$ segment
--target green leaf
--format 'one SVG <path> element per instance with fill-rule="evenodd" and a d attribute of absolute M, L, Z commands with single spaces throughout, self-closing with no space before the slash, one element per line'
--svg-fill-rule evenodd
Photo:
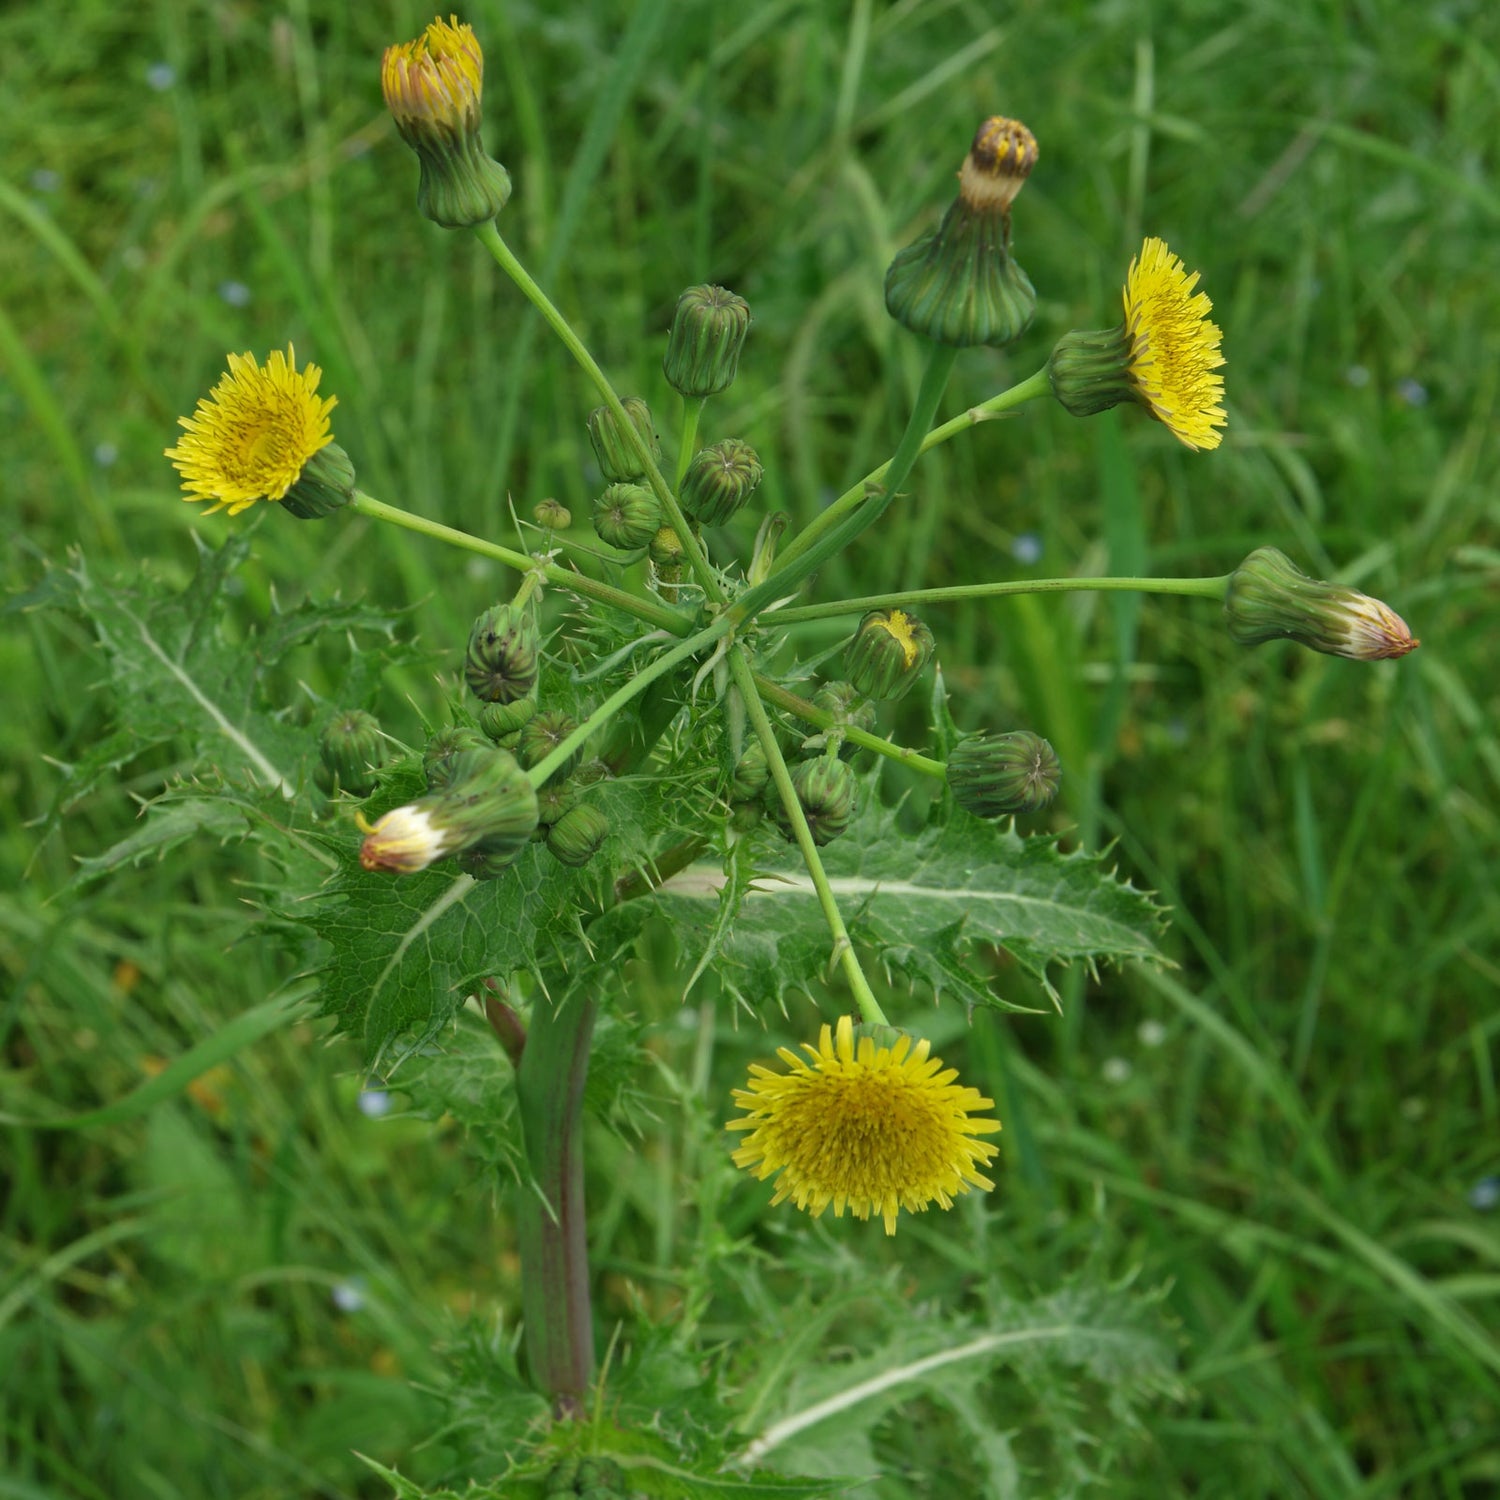
<path fill-rule="evenodd" d="M 823 850 L 824 865 L 855 942 L 888 970 L 967 1003 L 1025 1010 L 991 988 L 998 955 L 1007 955 L 1057 1001 L 1049 970 L 1070 963 L 1164 962 L 1155 945 L 1163 914 L 1150 897 L 1106 869 L 1101 857 L 1078 851 L 1063 853 L 1054 839 L 955 813 L 947 823 L 910 834 L 902 830 L 897 811 L 882 806 L 866 781 L 859 814 L 848 832 Z M 658 891 L 652 900 L 678 926 L 691 961 L 713 949 L 725 987 L 750 1004 L 808 988 L 829 966 L 831 940 L 809 876 L 794 848 L 765 845 L 751 893 L 740 901 L 726 936 L 724 890 L 736 895 L 736 884 L 711 867 L 696 866 Z M 614 914 L 607 914 L 589 933 L 604 939 Z"/>

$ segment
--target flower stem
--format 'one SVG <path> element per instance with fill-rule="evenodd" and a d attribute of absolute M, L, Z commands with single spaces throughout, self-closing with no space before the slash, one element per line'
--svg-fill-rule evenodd
<path fill-rule="evenodd" d="M 720 616 L 698 633 L 676 645 L 645 667 L 602 702 L 582 723 L 528 773 L 533 786 L 539 788 L 590 738 L 602 728 L 628 703 L 663 675 L 728 633 L 731 623 L 727 616 Z"/>
<path fill-rule="evenodd" d="M 847 742 L 873 751 L 934 779 L 944 780 L 946 775 L 944 764 L 852 725 L 838 725 L 839 730 Z M 755 673 L 754 682 L 763 699 L 817 727 L 826 731 L 836 728 L 835 716 L 800 697 L 763 675 Z"/>
<path fill-rule="evenodd" d="M 741 646 L 731 646 L 728 655 L 730 670 L 742 694 L 749 717 L 767 757 L 771 775 L 788 816 L 834 942 L 834 956 L 843 969 L 863 1020 L 870 1025 L 888 1025 L 889 1023 L 865 976 L 832 890 L 818 850 L 760 695 L 754 674 Z"/>
<path fill-rule="evenodd" d="M 552 563 L 540 564 L 530 556 L 381 502 L 362 492 L 357 492 L 347 509 L 495 560 L 523 573 L 539 573 L 550 582 L 579 595 L 610 606 L 680 637 L 692 630 L 691 619 L 652 600 L 634 595 Z"/>
<path fill-rule="evenodd" d="M 575 331 L 507 245 L 492 220 L 476 227 L 474 232 L 501 267 L 539 312 L 593 383 L 614 417 L 621 435 L 634 448 L 646 478 L 683 545 L 685 554 L 696 580 L 709 599 L 722 603 L 725 594 L 697 538 L 693 536 L 673 491 L 664 478 L 646 442 L 627 415 L 614 388 Z"/>
<path fill-rule="evenodd" d="M 1218 577 L 1192 578 L 1094 577 L 1019 580 L 928 588 L 855 598 L 777 610 L 772 618 L 780 625 L 858 614 L 874 609 L 985 598 L 1061 592 L 1110 591 L 1205 597 L 1222 600 L 1232 574 Z"/>
<path fill-rule="evenodd" d="M 866 501 L 856 510 L 837 519 L 837 524 L 819 527 L 816 521 L 780 555 L 778 567 L 764 583 L 750 589 L 736 600 L 731 610 L 737 622 L 749 619 L 771 602 L 782 598 L 830 557 L 843 550 L 881 517 L 904 483 L 918 457 L 955 362 L 958 349 L 932 343 L 909 421 L 894 455 L 883 470 L 883 486 L 871 493 L 862 480 L 857 498 Z M 799 545 L 815 526 L 822 533 L 814 542 Z"/>
<path fill-rule="evenodd" d="M 937 427 L 925 432 L 913 458 L 986 420 L 992 420 L 1020 405 L 1051 393 L 1050 382 L 1045 368 L 1025 380 Z M 815 518 L 788 546 L 782 556 L 783 565 L 799 557 L 870 495 L 875 487 L 885 485 L 887 491 L 898 488 L 905 475 L 887 484 L 888 476 L 900 455 L 899 447 L 897 455 L 859 480 Z"/>
<path fill-rule="evenodd" d="M 517 1073 L 517 1090 L 524 1144 L 531 1179 L 517 1195 L 517 1229 L 521 1266 L 521 1292 L 527 1357 L 532 1383 L 551 1398 L 558 1417 L 576 1416 L 582 1409 L 593 1378 L 594 1355 L 583 1180 L 582 1111 L 591 1037 L 599 1002 L 590 994 L 576 992 L 556 1005 L 541 993 L 531 1007 L 525 1043 Z"/>
<path fill-rule="evenodd" d="M 683 424 L 675 473 L 675 483 L 679 488 L 696 449 L 697 433 L 701 416 L 707 397 L 683 397 Z"/>

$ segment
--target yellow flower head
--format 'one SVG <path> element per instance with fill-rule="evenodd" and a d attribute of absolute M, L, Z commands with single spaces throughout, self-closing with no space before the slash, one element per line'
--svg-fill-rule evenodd
<path fill-rule="evenodd" d="M 971 1114 L 994 1106 L 976 1090 L 954 1083 L 957 1073 L 929 1055 L 929 1041 L 900 1036 L 889 1046 L 863 1035 L 855 1047 L 852 1020 L 846 1015 L 837 1023 L 837 1033 L 823 1025 L 818 1047 L 803 1043 L 808 1061 L 786 1048 L 778 1051 L 791 1070 L 783 1074 L 753 1064 L 748 1088 L 733 1093 L 745 1116 L 728 1122 L 727 1129 L 749 1132 L 733 1161 L 762 1180 L 781 1172 L 773 1205 L 789 1199 L 817 1217 L 831 1204 L 840 1218 L 846 1207 L 862 1221 L 879 1212 L 888 1234 L 894 1234 L 899 1210 L 922 1212 L 934 1201 L 946 1209 L 973 1185 L 989 1191 L 995 1184 L 980 1172 L 998 1152 L 996 1146 L 973 1138 L 1000 1131 L 1000 1121 Z"/>
<path fill-rule="evenodd" d="M 165 452 L 182 476 L 186 499 L 214 501 L 209 513 L 227 507 L 232 516 L 261 500 L 280 501 L 288 494 L 313 456 L 332 442 L 328 415 L 337 399 L 317 397 L 321 368 L 310 364 L 298 372 L 290 343 L 285 355 L 274 350 L 262 368 L 250 353 L 228 356 L 229 369 L 206 399 L 200 399 L 193 416 L 178 419 L 186 435 Z"/>
<path fill-rule="evenodd" d="M 455 132 L 476 130 L 479 121 L 483 74 L 483 53 L 472 28 L 453 15 L 448 23 L 437 17 L 416 40 L 389 46 L 383 54 L 381 77 L 384 99 L 399 129 L 410 141 L 409 130 L 439 125 Z"/>
<path fill-rule="evenodd" d="M 1220 351 L 1222 332 L 1207 316 L 1213 305 L 1206 293 L 1194 291 L 1200 274 L 1187 272 L 1180 258 L 1171 253 L 1163 240 L 1150 236 L 1130 266 L 1123 292 L 1126 331 L 1129 341 L 1128 375 L 1140 399 L 1181 442 L 1194 449 L 1214 449 L 1223 435 L 1215 429 L 1226 424 L 1222 377 L 1215 372 L 1225 362 Z"/>

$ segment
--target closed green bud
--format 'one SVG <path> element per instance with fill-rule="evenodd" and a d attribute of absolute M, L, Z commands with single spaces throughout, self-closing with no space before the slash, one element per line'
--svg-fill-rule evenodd
<path fill-rule="evenodd" d="M 486 703 L 479 712 L 478 719 L 481 730 L 491 740 L 497 742 L 517 733 L 538 712 L 535 698 L 525 697 L 509 702 Z"/>
<path fill-rule="evenodd" d="M 633 444 L 608 406 L 600 406 L 592 411 L 586 420 L 588 435 L 600 469 L 607 481 L 638 481 L 646 472 L 646 467 Z M 621 404 L 634 429 L 654 460 L 660 458 L 660 448 L 649 407 L 643 398 L 633 396 L 623 398 Z"/>
<path fill-rule="evenodd" d="M 770 772 L 765 750 L 758 740 L 753 740 L 746 744 L 733 772 L 729 794 L 732 804 L 748 801 L 760 795 L 768 783 Z"/>
<path fill-rule="evenodd" d="M 1288 638 L 1316 651 L 1355 660 L 1368 661 L 1402 657 L 1420 645 L 1403 620 L 1381 601 L 1346 587 L 1316 580 L 1304 574 L 1277 548 L 1263 547 L 1250 554 L 1232 574 L 1225 599 L 1225 615 L 1231 637 L 1241 645 L 1253 645 L 1278 638 Z"/>
<path fill-rule="evenodd" d="M 701 449 L 689 463 L 681 485 L 680 501 L 684 514 L 706 526 L 721 526 L 727 523 L 750 498 L 761 482 L 763 470 L 754 449 L 738 439 L 729 439 Z"/>
<path fill-rule="evenodd" d="M 982 123 L 959 174 L 960 192 L 938 227 L 897 254 L 884 281 L 888 313 L 910 330 L 946 345 L 1001 347 L 1021 335 L 1033 317 L 1037 298 L 1027 275 L 1010 255 L 1010 206 L 1038 158 L 1035 139 L 1021 123 L 996 116 Z"/>
<path fill-rule="evenodd" d="M 800 763 L 792 771 L 793 785 L 816 845 L 824 845 L 847 830 L 856 810 L 856 778 L 851 768 L 841 760 L 821 758 Z M 781 832 L 790 841 L 796 838 L 788 813 L 776 795 L 774 810 Z"/>
<path fill-rule="evenodd" d="M 568 713 L 558 710 L 536 713 L 521 730 L 516 753 L 522 765 L 529 769 L 533 768 L 560 746 L 564 740 L 578 728 L 578 723 Z M 581 752 L 575 751 L 562 766 L 557 769 L 548 780 L 562 780 L 578 763 Z"/>
<path fill-rule="evenodd" d="M 564 813 L 552 826 L 547 836 L 547 848 L 562 864 L 577 869 L 587 864 L 603 845 L 609 833 L 609 822 L 604 814 L 589 804 L 575 805 Z"/>
<path fill-rule="evenodd" d="M 848 678 L 854 689 L 868 698 L 884 701 L 898 700 L 911 688 L 932 657 L 935 645 L 931 632 L 916 616 L 900 609 L 873 611 L 865 615 L 845 649 L 844 663 Z"/>
<path fill-rule="evenodd" d="M 998 735 L 978 735 L 962 741 L 952 750 L 946 769 L 947 782 L 958 805 L 976 816 L 987 818 L 1039 811 L 1051 803 L 1057 791 L 1061 775 L 1059 759 L 1049 742 L 1028 730 Z"/>
<path fill-rule="evenodd" d="M 510 604 L 500 604 L 485 611 L 475 622 L 471 630 L 464 670 L 466 682 L 478 698 L 487 703 L 508 703 L 526 697 L 536 686 L 539 670 L 540 636 L 534 617 L 526 605 L 518 608 Z"/>
<path fill-rule="evenodd" d="M 566 530 L 572 524 L 572 515 L 569 509 L 554 498 L 549 497 L 538 503 L 533 510 L 533 516 L 537 524 L 547 530 L 556 531 Z"/>
<path fill-rule="evenodd" d="M 537 791 L 538 805 L 538 837 L 544 837 L 546 832 L 565 815 L 577 800 L 579 793 L 572 781 L 553 779 Z"/>
<path fill-rule="evenodd" d="M 491 863 L 494 874 L 523 849 L 537 823 L 537 800 L 528 777 L 510 754 L 487 746 L 483 749 L 457 752 L 448 765 L 453 779 L 441 790 L 385 814 L 367 834 L 359 854 L 364 869 L 392 873 L 414 873 L 449 855 L 475 850 Z"/>
<path fill-rule="evenodd" d="M 355 494 L 355 469 L 346 452 L 336 443 L 330 441 L 307 460 L 297 478 L 280 501 L 282 509 L 300 519 L 314 519 L 324 517 L 347 505 Z"/>
<path fill-rule="evenodd" d="M 742 298 L 722 287 L 699 284 L 686 290 L 677 302 L 662 368 L 669 384 L 683 396 L 703 398 L 725 391 L 736 378 L 738 362 L 750 322 L 750 308 Z"/>
<path fill-rule="evenodd" d="M 634 550 L 647 546 L 662 524 L 660 501 L 648 488 L 632 483 L 612 483 L 594 503 L 592 521 L 597 535 L 609 545 L 624 550 Z"/>
<path fill-rule="evenodd" d="M 320 739 L 319 750 L 322 775 L 319 780 L 330 793 L 340 789 L 358 797 L 367 796 L 377 785 L 376 771 L 384 759 L 384 740 L 377 720 L 370 714 L 361 710 L 348 710 L 335 715 L 324 727 Z"/>
<path fill-rule="evenodd" d="M 660 570 L 681 567 L 686 552 L 681 539 L 673 528 L 669 525 L 659 528 L 648 545 L 648 555 L 652 563 Z"/>
<path fill-rule="evenodd" d="M 491 748 L 484 734 L 465 726 L 455 726 L 441 731 L 429 739 L 423 753 L 423 769 L 429 792 L 437 792 L 449 786 L 455 778 L 459 756 L 471 751 L 487 751 Z"/>

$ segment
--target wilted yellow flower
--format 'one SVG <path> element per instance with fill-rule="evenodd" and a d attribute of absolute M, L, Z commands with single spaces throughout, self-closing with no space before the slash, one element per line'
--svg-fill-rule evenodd
<path fill-rule="evenodd" d="M 287 497 L 313 457 L 332 443 L 329 415 L 337 400 L 316 395 L 322 371 L 311 363 L 298 372 L 291 344 L 284 355 L 275 350 L 261 367 L 250 353 L 228 356 L 229 369 L 207 398 L 200 399 L 193 416 L 178 419 L 186 435 L 164 452 L 181 474 L 187 499 L 214 501 L 210 512 L 226 508 L 234 515 L 260 500 L 280 501 Z"/>
<path fill-rule="evenodd" d="M 382 59 L 381 89 L 398 131 L 419 157 L 421 168 L 418 199 L 419 210 L 443 227 L 470 227 L 491 221 L 509 198 L 512 183 L 504 167 L 484 153 L 480 135 L 484 55 L 472 28 L 453 15 L 447 23 L 437 17 L 416 40 L 387 47 Z"/>
<path fill-rule="evenodd" d="M 956 1083 L 957 1071 L 928 1056 L 930 1043 L 899 1034 L 890 1046 L 867 1035 L 855 1045 L 851 1017 L 844 1016 L 834 1029 L 823 1025 L 818 1047 L 803 1043 L 807 1061 L 788 1049 L 778 1049 L 789 1073 L 753 1065 L 747 1089 L 733 1091 L 737 1105 L 747 1113 L 725 1128 L 750 1132 L 732 1160 L 761 1180 L 781 1172 L 773 1204 L 789 1199 L 817 1217 L 831 1204 L 837 1217 L 847 1208 L 861 1220 L 880 1213 L 888 1234 L 894 1234 L 899 1210 L 922 1212 L 935 1201 L 945 1210 L 972 1185 L 989 1191 L 995 1184 L 980 1172 L 998 1152 L 994 1145 L 974 1138 L 1001 1130 L 1000 1121 L 973 1114 L 994 1106 L 976 1090 Z"/>
<path fill-rule="evenodd" d="M 1159 238 L 1148 238 L 1129 268 L 1123 293 L 1125 321 L 1113 329 L 1069 332 L 1058 341 L 1048 362 L 1048 373 L 1054 396 L 1074 416 L 1092 415 L 1129 400 L 1142 404 L 1184 444 L 1196 450 L 1217 448 L 1226 416 L 1223 406 L 1221 331 L 1207 316 L 1213 305 L 1206 294 L 1195 290 L 1200 275 L 1186 272 L 1182 262 Z"/>

